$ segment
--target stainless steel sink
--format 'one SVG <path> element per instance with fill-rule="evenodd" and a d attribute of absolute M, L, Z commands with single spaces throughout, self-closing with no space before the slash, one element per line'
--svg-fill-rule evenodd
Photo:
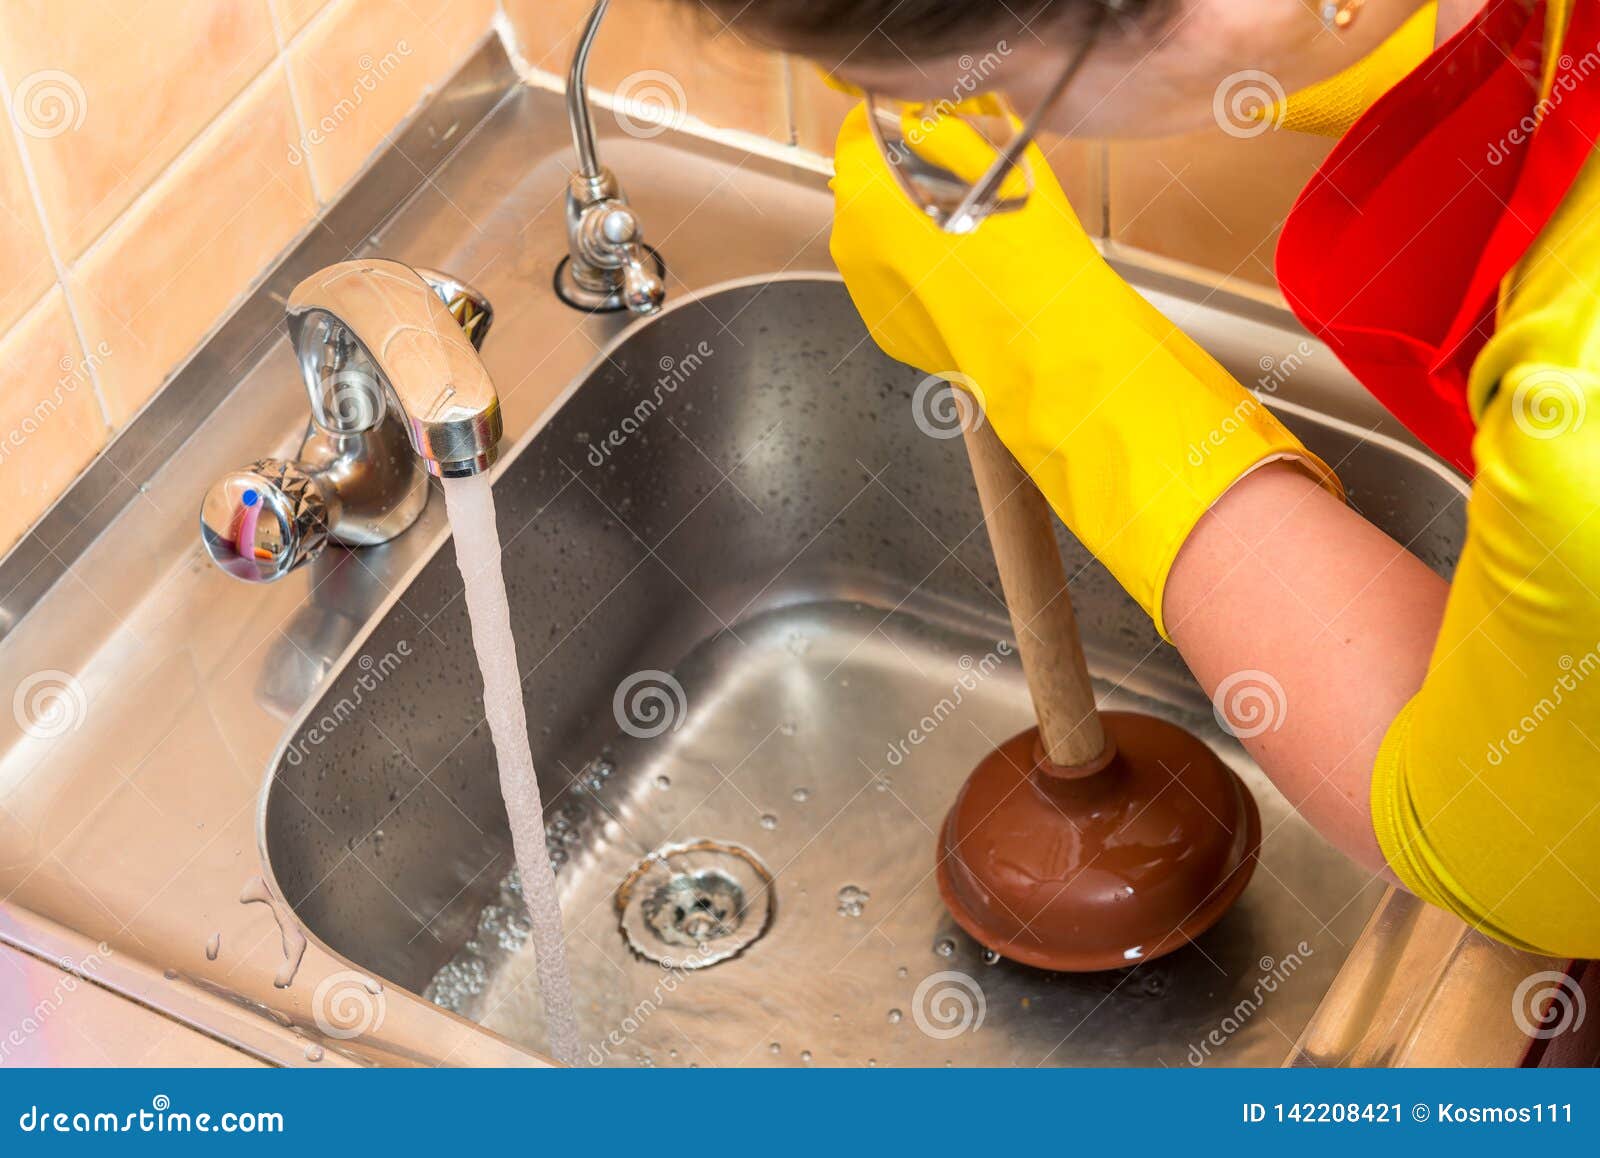
<path fill-rule="evenodd" d="M 617 343 L 499 475 L 495 487 L 514 622 L 590 1061 L 611 1064 L 1279 1064 L 1301 1034 L 1385 889 L 1317 838 L 1214 720 L 1208 700 L 1111 577 L 1062 532 L 1075 601 L 1105 704 L 1140 704 L 1201 733 L 1247 778 L 1262 807 L 1266 833 L 1260 871 L 1237 909 L 1195 945 L 1163 959 L 1113 973 L 1071 977 L 989 960 L 944 914 L 933 879 L 935 830 L 962 779 L 987 749 L 1031 720 L 962 443 L 929 421 L 921 376 L 878 353 L 835 278 L 804 276 L 739 283 L 689 298 Z M 397 596 L 284 749 L 266 799 L 266 851 L 278 889 L 315 936 L 354 963 L 537 1050 L 544 1045 L 538 995 L 516 908 L 509 844 L 457 572 L 447 544 Z M 617 890 L 655 849 L 704 841 L 748 851 L 772 875 L 763 927 L 734 958 L 695 970 L 622 936 Z M 1343 475 L 1356 505 L 1442 570 L 1459 549 L 1461 492 L 1445 473 L 1397 444 L 1285 403 L 1283 418 Z M 695 896 L 692 870 L 675 883 Z"/>

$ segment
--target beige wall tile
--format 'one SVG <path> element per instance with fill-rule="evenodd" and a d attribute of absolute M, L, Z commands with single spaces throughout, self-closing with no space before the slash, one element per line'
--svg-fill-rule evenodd
<path fill-rule="evenodd" d="M 292 38 L 308 23 L 311 18 L 327 7 L 329 0 L 270 0 L 279 25 L 279 30 L 285 42 Z"/>
<path fill-rule="evenodd" d="M 1273 257 L 1282 223 L 1299 192 L 1333 144 L 1328 139 L 1278 131 L 1240 140 L 1217 131 L 1165 141 L 1115 143 L 1111 146 L 1110 191 L 1112 237 L 1121 242 L 1267 286 L 1274 286 Z"/>
<path fill-rule="evenodd" d="M 516 37 L 518 49 L 532 66 L 559 76 L 565 75 L 578 34 L 593 4 L 581 0 L 502 0 L 503 6 Z"/>
<path fill-rule="evenodd" d="M 100 0 L 63 3 L 58 0 L 6 0 L 0 7 L 0 65 L 11 88 L 28 90 L 32 99 L 15 108 L 39 181 L 45 212 L 64 258 L 75 258 L 270 60 L 277 47 L 265 0 Z"/>
<path fill-rule="evenodd" d="M 749 131 L 787 144 L 791 134 L 783 56 L 759 48 L 683 4 L 664 4 L 657 0 L 613 0 L 590 59 L 590 87 L 628 97 L 660 111 L 666 120 L 687 115 L 719 127 Z M 578 32 L 592 7 L 590 0 L 506 0 L 506 9 L 523 52 L 534 66 L 564 76 Z"/>
<path fill-rule="evenodd" d="M 800 147 L 825 156 L 832 155 L 840 126 L 846 114 L 859 102 L 861 98 L 841 92 L 825 83 L 816 66 L 801 57 L 787 57 L 793 102 L 796 142 Z"/>
<path fill-rule="evenodd" d="M 194 149 L 94 246 L 72 272 L 70 283 L 86 340 L 92 347 L 103 340 L 114 352 L 100 375 L 102 391 L 113 426 L 121 428 L 269 263 L 314 217 L 315 204 L 305 168 L 290 161 L 298 132 L 282 67 L 274 66 L 196 144 Z"/>
<path fill-rule="evenodd" d="M 302 149 L 308 158 L 320 198 L 332 199 L 388 141 L 386 136 L 421 100 L 426 92 L 447 78 L 488 30 L 495 10 L 494 0 L 338 0 L 289 51 L 289 70 L 303 126 Z"/>
<path fill-rule="evenodd" d="M 57 286 L 0 339 L 0 552 L 10 548 L 105 445 L 107 434 L 91 377 L 69 317 L 64 293 Z"/>
<path fill-rule="evenodd" d="M 0 330 L 13 323 L 27 307 L 36 301 L 54 281 L 55 271 L 47 250 L 33 200 L 9 129 L 0 121 Z"/>

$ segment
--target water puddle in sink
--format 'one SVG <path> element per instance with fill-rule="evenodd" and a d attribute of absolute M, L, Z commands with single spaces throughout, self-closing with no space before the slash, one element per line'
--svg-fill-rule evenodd
<path fill-rule="evenodd" d="M 274 979 L 274 987 L 284 990 L 292 985 L 307 948 L 307 940 L 291 910 L 274 896 L 261 876 L 254 876 L 244 887 L 238 900 L 242 904 L 262 904 L 268 907 L 279 927 L 283 959 Z M 208 959 L 211 952 L 208 945 Z"/>
<path fill-rule="evenodd" d="M 565 1064 L 578 1061 L 580 1046 L 554 873 L 546 843 L 542 803 L 532 759 L 505 586 L 492 492 L 487 475 L 448 481 L 443 487 L 484 687 L 484 708 L 497 756 L 501 789 L 505 802 L 531 930 L 539 987 L 545 1008 L 550 1054 Z"/>

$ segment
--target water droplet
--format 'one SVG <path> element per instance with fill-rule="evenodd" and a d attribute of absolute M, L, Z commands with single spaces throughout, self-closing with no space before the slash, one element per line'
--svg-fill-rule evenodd
<path fill-rule="evenodd" d="M 769 831 L 775 830 L 778 825 L 778 817 L 769 813 L 761 815 L 760 824 L 762 828 Z"/>
<path fill-rule="evenodd" d="M 206 956 L 208 961 L 215 961 L 220 953 L 221 936 L 220 932 L 216 932 L 208 940 L 205 949 Z"/>
<path fill-rule="evenodd" d="M 796 787 L 791 794 L 792 799 L 798 803 L 804 803 L 810 798 L 810 790 L 805 787 Z"/>
<path fill-rule="evenodd" d="M 792 721 L 785 721 L 780 726 L 780 732 L 787 737 L 791 737 L 797 734 L 797 725 Z"/>
<path fill-rule="evenodd" d="M 938 956 L 948 958 L 954 955 L 956 947 L 954 940 L 946 938 L 937 942 L 934 947 L 934 951 Z"/>
<path fill-rule="evenodd" d="M 800 1058 L 803 1063 L 809 1064 L 812 1060 L 812 1051 L 806 1050 L 801 1052 Z"/>
<path fill-rule="evenodd" d="M 325 1053 L 324 1049 L 320 1045 L 312 1044 L 306 1047 L 304 1055 L 309 1062 L 315 1063 L 323 1060 Z"/>
<path fill-rule="evenodd" d="M 803 656 L 810 650 L 811 642 L 809 638 L 796 632 L 790 634 L 787 641 L 788 650 L 796 656 Z"/>
<path fill-rule="evenodd" d="M 890 1024 L 897 1024 L 901 1022 L 903 1018 L 903 1012 L 897 1008 L 888 1010 L 887 1019 Z"/>
<path fill-rule="evenodd" d="M 890 791 L 893 785 L 893 781 L 891 777 L 886 774 L 880 773 L 874 777 L 874 786 L 877 791 L 882 792 Z"/>
<path fill-rule="evenodd" d="M 776 1055 L 781 1053 L 781 1043 L 775 1041 L 769 1044 L 769 1053 Z"/>
<path fill-rule="evenodd" d="M 987 965 L 993 965 L 999 962 L 1000 958 L 1000 954 L 992 950 L 985 949 L 982 954 L 982 960 Z"/>
<path fill-rule="evenodd" d="M 846 885 L 839 890 L 837 896 L 838 905 L 837 910 L 838 914 L 845 917 L 858 918 L 863 915 L 866 904 L 870 899 L 870 893 L 854 885 Z"/>
<path fill-rule="evenodd" d="M 671 778 L 664 774 L 656 776 L 655 784 L 658 790 L 665 790 L 671 787 Z"/>
<path fill-rule="evenodd" d="M 874 1068 L 877 1066 L 877 1062 L 875 1058 L 869 1058 L 867 1061 L 867 1066 L 870 1068 Z"/>
<path fill-rule="evenodd" d="M 896 976 L 901 979 L 907 978 L 909 974 L 909 969 L 905 966 L 901 966 L 896 971 Z"/>

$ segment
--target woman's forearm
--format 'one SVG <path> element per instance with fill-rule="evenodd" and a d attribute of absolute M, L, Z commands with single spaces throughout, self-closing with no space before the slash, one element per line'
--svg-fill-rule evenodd
<path fill-rule="evenodd" d="M 1374 835 L 1369 795 L 1374 760 L 1389 725 L 1422 684 L 1444 612 L 1449 586 L 1415 556 L 1328 493 L 1299 468 L 1286 463 L 1266 465 L 1240 481 L 1204 516 L 1176 558 L 1163 600 L 1170 634 L 1196 677 L 1275 784 L 1328 840 L 1374 873 L 1386 865 Z"/>

